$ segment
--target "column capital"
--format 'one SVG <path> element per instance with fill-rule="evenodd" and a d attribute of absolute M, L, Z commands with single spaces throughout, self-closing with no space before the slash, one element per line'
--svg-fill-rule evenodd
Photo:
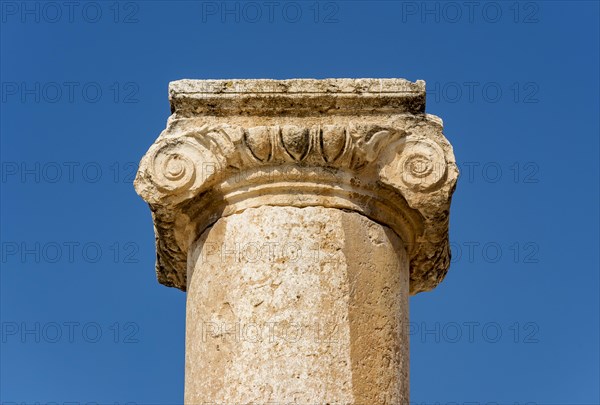
<path fill-rule="evenodd" d="M 358 212 L 394 230 L 405 243 L 410 260 L 410 294 L 432 289 L 443 279 L 449 266 L 448 222 L 450 201 L 459 174 L 451 146 L 442 134 L 442 123 L 439 118 L 425 113 L 425 82 L 414 83 L 401 79 L 296 79 L 291 80 L 184 80 L 172 82 L 169 87 L 172 114 L 165 129 L 142 159 L 135 181 L 136 191 L 150 206 L 155 224 L 158 280 L 163 284 L 186 290 L 187 250 L 201 233 L 222 217 L 260 206 L 327 207 Z"/>

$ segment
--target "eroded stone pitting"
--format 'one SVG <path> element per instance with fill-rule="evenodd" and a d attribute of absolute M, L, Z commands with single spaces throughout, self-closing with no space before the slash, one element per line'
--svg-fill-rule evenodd
<path fill-rule="evenodd" d="M 169 90 L 172 112 L 166 127 L 142 159 L 135 181 L 135 189 L 150 206 L 155 227 L 158 280 L 163 284 L 188 291 L 186 331 L 186 403 L 341 403 L 390 405 L 409 402 L 408 355 L 408 296 L 435 288 L 442 281 L 450 264 L 448 233 L 450 202 L 459 175 L 452 148 L 442 133 L 442 120 L 425 112 L 425 83 L 394 79 L 297 79 L 293 80 L 184 80 L 171 83 Z M 312 327 L 329 316 L 334 318 L 339 339 L 335 342 L 311 339 L 289 340 L 230 340 L 237 332 L 220 326 L 236 324 L 263 324 L 272 320 L 288 327 L 295 322 Z M 299 252 L 311 255 L 294 259 Z"/>
<path fill-rule="evenodd" d="M 186 403 L 247 403 L 251 399 L 257 403 L 348 403 L 395 404 L 408 402 L 408 335 L 406 325 L 408 314 L 408 260 L 401 241 L 393 231 L 356 213 L 321 207 L 296 208 L 263 206 L 219 219 L 215 225 L 203 233 L 190 249 L 186 346 Z"/>
<path fill-rule="evenodd" d="M 358 210 L 369 217 L 387 224 L 401 236 L 411 251 L 422 252 L 417 256 L 411 255 L 411 293 L 433 289 L 444 277 L 449 263 L 447 244 L 447 221 L 450 199 L 458 174 L 451 147 L 442 135 L 440 120 L 428 115 L 402 113 L 347 117 L 332 116 L 316 117 L 290 116 L 196 116 L 185 118 L 176 113 L 169 121 L 169 125 L 142 161 L 136 180 L 136 189 L 153 207 L 158 240 L 162 240 L 182 231 L 161 232 L 173 226 L 172 215 L 189 217 L 202 196 L 208 196 L 200 205 L 210 208 L 212 199 L 223 193 L 206 193 L 212 190 L 231 187 L 232 179 L 242 182 L 285 182 L 287 174 L 280 172 L 282 168 L 297 167 L 306 175 L 305 182 L 315 182 L 315 197 L 324 196 L 322 205 L 312 199 L 305 206 L 332 206 L 331 201 L 326 201 L 329 187 L 335 192 L 336 181 L 310 172 L 328 172 L 341 174 L 340 184 L 356 185 L 357 197 L 366 189 L 383 195 L 391 190 L 408 203 L 396 215 L 410 215 L 410 211 L 422 218 L 421 224 L 415 228 L 415 235 L 409 239 L 391 221 L 365 209 Z M 157 244 L 157 272 L 161 281 L 167 285 L 185 289 L 185 258 L 189 244 L 165 241 Z M 195 228 L 200 233 L 218 218 L 213 215 Z M 292 187 L 289 191 L 291 201 L 295 193 Z M 338 208 L 353 209 L 345 203 Z M 362 94 L 353 95 L 360 102 Z M 357 204 L 366 204 L 359 197 Z"/>

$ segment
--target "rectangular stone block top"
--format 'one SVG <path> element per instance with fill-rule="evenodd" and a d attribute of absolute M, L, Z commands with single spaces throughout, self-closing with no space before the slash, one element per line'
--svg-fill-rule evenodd
<path fill-rule="evenodd" d="M 297 79 L 281 80 L 259 79 L 205 80 L 180 80 L 169 83 L 169 94 L 172 113 L 185 117 L 201 115 L 225 116 L 238 115 L 289 115 L 298 116 L 321 115 L 383 114 L 402 113 L 421 114 L 425 112 L 425 82 L 421 80 L 414 82 L 398 78 L 378 79 Z"/>

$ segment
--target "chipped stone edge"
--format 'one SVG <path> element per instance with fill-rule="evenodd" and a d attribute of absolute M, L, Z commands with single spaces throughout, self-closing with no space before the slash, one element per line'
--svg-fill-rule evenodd
<path fill-rule="evenodd" d="M 409 206 L 423 218 L 423 227 L 428 230 L 416 236 L 419 247 L 411 259 L 411 294 L 433 289 L 444 278 L 450 263 L 450 252 L 448 240 L 448 219 L 451 196 L 455 188 L 458 172 L 451 145 L 447 142 L 442 133 L 442 122 L 440 118 L 429 114 L 407 114 L 408 118 L 427 123 L 424 125 L 436 128 L 433 142 L 441 147 L 444 156 L 445 178 L 443 184 L 423 200 L 421 190 L 406 190 L 405 185 L 400 185 L 383 170 L 379 182 L 381 186 L 395 189 L 407 202 Z M 197 188 L 182 201 L 162 197 L 157 199 L 156 180 L 149 169 L 149 157 L 153 153 L 151 149 L 142 161 L 135 183 L 137 192 L 150 204 L 155 225 L 157 253 L 157 275 L 160 283 L 186 290 L 185 274 L 187 255 L 177 243 L 172 243 L 176 240 L 175 229 L 178 218 L 177 210 L 185 209 L 185 204 L 198 199 L 198 195 L 205 195 L 216 182 L 207 182 L 204 187 Z M 177 127 L 183 122 L 189 121 L 189 117 L 179 117 L 175 113 L 169 120 L 169 125 L 157 140 L 153 147 L 167 139 L 173 140 L 181 137 L 182 133 Z M 181 85 L 191 85 L 186 81 L 171 83 L 171 89 Z M 229 173 L 218 176 L 217 182 L 226 180 Z M 214 223 L 216 217 L 204 224 L 204 229 Z M 241 143 L 233 147 L 238 154 Z M 357 79 L 342 79 L 342 83 L 346 81 L 355 82 Z M 393 79 L 401 83 L 408 82 L 401 79 Z M 418 85 L 424 88 L 424 82 L 418 81 Z M 397 139 L 389 141 L 392 145 Z M 425 138 L 420 136 L 419 143 Z M 171 189 L 166 195 L 173 194 Z M 197 80 L 192 86 L 197 86 Z M 217 81 L 221 84 L 226 81 Z"/>

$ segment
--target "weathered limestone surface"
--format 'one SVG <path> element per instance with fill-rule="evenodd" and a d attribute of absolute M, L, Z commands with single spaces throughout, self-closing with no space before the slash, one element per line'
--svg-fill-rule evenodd
<path fill-rule="evenodd" d="M 287 404 L 408 404 L 408 262 L 402 242 L 392 230 L 356 213 L 321 207 L 300 208 L 263 206 L 219 219 L 191 248 L 188 277 L 188 293 L 185 402 L 189 404 L 216 403 L 267 403 L 275 401 Z"/>
<path fill-rule="evenodd" d="M 299 79 L 291 80 L 182 80 L 169 85 L 172 114 L 165 129 L 143 158 L 135 183 L 136 191 L 149 203 L 155 224 L 158 278 L 161 283 L 188 291 L 186 350 L 186 403 L 248 403 L 315 403 L 392 404 L 408 402 L 408 295 L 432 289 L 443 279 L 449 266 L 448 227 L 449 207 L 458 174 L 451 146 L 443 136 L 441 119 L 425 113 L 425 83 L 396 79 Z M 322 336 L 335 325 L 335 343 Z M 299 329 L 300 338 L 291 339 L 289 334 Z"/>

